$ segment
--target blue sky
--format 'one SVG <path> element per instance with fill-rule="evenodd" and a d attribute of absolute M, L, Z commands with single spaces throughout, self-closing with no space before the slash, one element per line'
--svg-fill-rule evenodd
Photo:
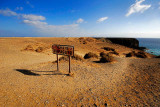
<path fill-rule="evenodd" d="M 0 0 L 0 37 L 31 37 L 68 37 L 68 36 L 72 37 L 83 36 L 96 36 L 119 37 L 160 37 L 160 0 Z"/>

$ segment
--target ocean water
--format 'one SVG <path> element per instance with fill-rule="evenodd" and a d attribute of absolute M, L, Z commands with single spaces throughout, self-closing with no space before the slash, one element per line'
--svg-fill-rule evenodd
<path fill-rule="evenodd" d="M 148 50 L 145 51 L 151 54 L 156 55 L 158 55 L 156 56 L 160 55 L 160 38 L 137 38 L 139 41 L 140 48 L 142 45 L 142 47 L 146 47 Z"/>

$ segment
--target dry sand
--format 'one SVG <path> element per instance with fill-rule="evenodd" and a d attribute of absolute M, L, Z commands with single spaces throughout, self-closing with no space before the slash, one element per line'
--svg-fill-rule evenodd
<path fill-rule="evenodd" d="M 160 59 L 152 58 L 153 56 L 148 54 L 149 58 L 144 59 L 136 58 L 126 58 L 125 54 L 132 51 L 139 51 L 119 45 L 109 43 L 105 43 L 91 38 L 81 38 L 83 39 L 75 38 L 0 38 L 0 83 L 0 106 L 5 107 L 16 106 L 22 106 L 26 107 L 39 106 L 41 107 L 46 106 L 57 107 L 55 106 L 72 107 L 76 106 L 79 107 L 83 106 L 85 107 L 92 106 L 90 107 L 123 106 L 153 106 L 157 107 L 160 106 Z M 56 55 L 52 54 L 51 46 L 52 44 L 75 45 L 75 54 L 82 56 L 89 52 L 93 52 L 97 54 L 103 51 L 102 46 L 111 47 L 115 49 L 121 55 L 117 56 L 115 55 L 116 62 L 112 63 L 95 63 L 100 59 L 92 59 L 81 61 L 75 60 L 71 60 L 71 70 L 74 74 L 74 76 L 67 76 L 68 72 L 68 61 L 61 61 L 59 65 L 60 65 L 60 72 L 56 72 L 56 63 L 51 63 L 56 60 Z M 39 47 L 43 47 L 45 49 L 41 52 L 34 51 Z M 34 50 L 24 50 L 28 45 L 32 46 Z"/>

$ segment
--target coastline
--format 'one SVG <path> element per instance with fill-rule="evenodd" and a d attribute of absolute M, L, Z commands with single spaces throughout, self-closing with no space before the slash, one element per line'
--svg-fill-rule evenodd
<path fill-rule="evenodd" d="M 160 38 L 136 38 L 139 42 L 139 46 L 142 47 L 146 47 L 146 49 L 144 51 L 150 54 L 158 56 L 160 55 L 160 47 L 159 49 L 160 43 Z"/>

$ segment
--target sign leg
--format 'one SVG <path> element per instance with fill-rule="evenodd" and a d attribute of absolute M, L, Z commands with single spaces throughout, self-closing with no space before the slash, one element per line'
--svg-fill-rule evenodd
<path fill-rule="evenodd" d="M 57 71 L 59 71 L 59 65 L 58 62 L 59 64 L 58 54 L 57 52 Z"/>
<path fill-rule="evenodd" d="M 70 65 L 71 58 L 69 54 L 69 75 L 71 73 L 70 68 L 71 68 Z"/>

